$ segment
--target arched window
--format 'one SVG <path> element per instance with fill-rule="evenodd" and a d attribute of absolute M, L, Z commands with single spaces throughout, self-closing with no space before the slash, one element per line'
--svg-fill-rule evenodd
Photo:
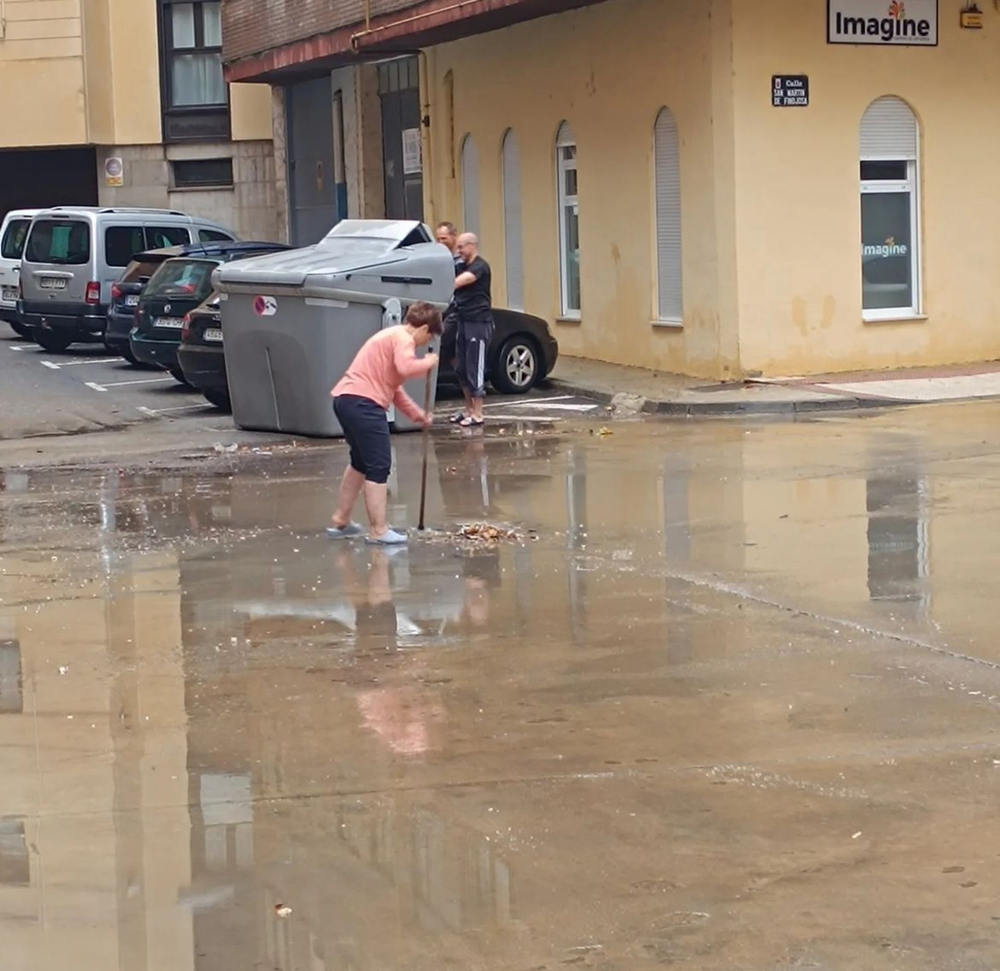
<path fill-rule="evenodd" d="M 577 148 L 574 135 L 568 122 L 564 121 L 559 127 L 556 142 L 558 194 L 562 314 L 567 317 L 579 317 L 581 309 L 579 218 L 577 171 Z"/>
<path fill-rule="evenodd" d="M 522 233 L 520 155 L 517 137 L 513 129 L 508 129 L 503 138 L 502 147 L 503 201 L 505 244 L 507 305 L 513 309 L 524 310 L 523 279 L 524 275 Z"/>
<path fill-rule="evenodd" d="M 455 114 L 454 91 L 454 74 L 450 68 L 444 76 L 444 99 L 447 123 L 448 153 L 450 176 L 454 179 L 456 175 L 455 154 Z"/>
<path fill-rule="evenodd" d="M 676 122 L 670 108 L 662 108 L 657 117 L 654 130 L 654 155 L 656 222 L 658 318 L 663 321 L 680 322 L 683 318 L 682 273 L 682 244 L 679 140 Z"/>
<path fill-rule="evenodd" d="M 463 140 L 461 150 L 461 162 L 463 205 L 463 222 L 462 231 L 469 232 L 479 235 L 480 225 L 479 166 L 478 150 L 473 137 L 470 133 Z"/>
<path fill-rule="evenodd" d="M 874 320 L 919 315 L 921 302 L 920 285 L 919 167 L 919 131 L 917 119 L 909 106 L 898 97 L 884 96 L 872 102 L 863 115 L 860 128 L 861 256 L 862 260 L 862 305 L 864 319 Z"/>

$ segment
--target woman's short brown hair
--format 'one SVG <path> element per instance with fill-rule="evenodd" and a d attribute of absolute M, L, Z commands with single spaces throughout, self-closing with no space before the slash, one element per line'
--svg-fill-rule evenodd
<path fill-rule="evenodd" d="M 408 308 L 404 322 L 414 327 L 427 326 L 431 335 L 437 336 L 443 332 L 442 317 L 441 311 L 428 302 L 420 301 L 414 303 Z"/>

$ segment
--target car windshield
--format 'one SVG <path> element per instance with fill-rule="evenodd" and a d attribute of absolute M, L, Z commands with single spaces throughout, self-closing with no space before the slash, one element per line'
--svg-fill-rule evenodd
<path fill-rule="evenodd" d="M 128 266 L 125 272 L 119 282 L 124 283 L 133 283 L 138 282 L 143 278 L 149 279 L 163 263 L 159 262 L 149 262 L 133 261 Z"/>
<path fill-rule="evenodd" d="M 28 262 L 34 263 L 64 265 L 79 265 L 87 263 L 90 257 L 90 226 L 86 221 L 76 220 L 45 220 L 35 222 L 31 229 L 24 255 Z"/>
<path fill-rule="evenodd" d="M 24 244 L 30 224 L 30 219 L 19 218 L 11 220 L 4 230 L 2 240 L 0 240 L 0 256 L 5 259 L 14 260 L 20 260 L 24 249 Z"/>
<path fill-rule="evenodd" d="M 172 259 L 165 262 L 156 272 L 145 289 L 145 297 L 168 297 L 192 299 L 200 303 L 212 292 L 211 277 L 217 263 L 208 261 Z"/>

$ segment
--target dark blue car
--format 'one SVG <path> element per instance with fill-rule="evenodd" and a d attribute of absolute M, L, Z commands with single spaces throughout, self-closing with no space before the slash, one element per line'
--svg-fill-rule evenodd
<path fill-rule="evenodd" d="M 180 252 L 163 261 L 145 285 L 139 298 L 129 339 L 131 354 L 135 361 L 168 370 L 180 383 L 188 384 L 178 362 L 178 350 L 187 315 L 205 301 L 212 292 L 212 274 L 219 264 L 289 249 L 288 245 L 272 242 L 222 242 L 195 246 L 178 247 Z"/>

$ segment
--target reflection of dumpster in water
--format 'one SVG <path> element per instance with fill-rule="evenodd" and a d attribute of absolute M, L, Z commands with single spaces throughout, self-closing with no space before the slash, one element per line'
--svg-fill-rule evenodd
<path fill-rule="evenodd" d="M 434 242 L 428 228 L 417 221 L 350 220 L 339 223 L 321 242 L 313 246 L 224 265 L 215 274 L 214 281 L 223 298 L 223 322 L 226 338 L 226 363 L 235 423 L 242 428 L 321 436 L 339 436 L 342 431 L 332 411 L 329 392 L 365 341 L 384 327 L 400 323 L 406 308 L 415 301 L 429 301 L 444 310 L 454 289 L 454 261 L 446 247 Z M 423 402 L 425 378 L 408 381 L 406 391 L 416 400 Z M 417 427 L 406 416 L 389 414 L 398 430 Z"/>

